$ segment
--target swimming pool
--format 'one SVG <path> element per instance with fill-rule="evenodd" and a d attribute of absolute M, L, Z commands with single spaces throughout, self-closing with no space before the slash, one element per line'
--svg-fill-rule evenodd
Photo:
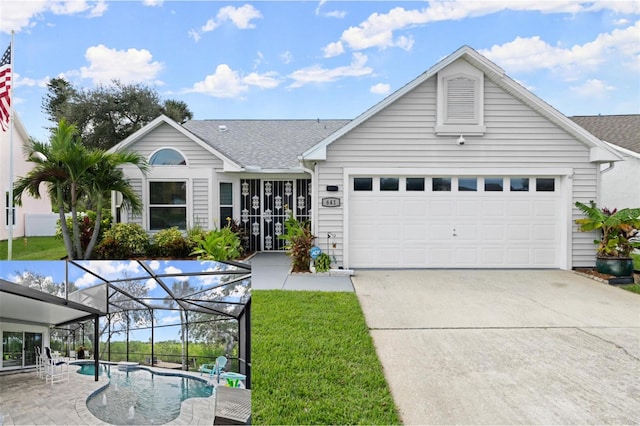
<path fill-rule="evenodd" d="M 164 424 L 177 418 L 180 414 L 181 403 L 188 398 L 202 397 L 204 398 L 212 396 L 214 388 L 198 378 L 189 377 L 176 374 L 166 374 L 153 372 L 144 368 L 136 368 L 121 372 L 116 365 L 101 364 L 101 370 L 100 374 L 109 376 L 110 380 L 108 385 L 90 396 L 87 400 L 87 407 L 94 416 L 105 422 L 116 425 L 139 424 Z M 93 365 L 82 365 L 78 373 L 93 375 L 95 370 Z"/>

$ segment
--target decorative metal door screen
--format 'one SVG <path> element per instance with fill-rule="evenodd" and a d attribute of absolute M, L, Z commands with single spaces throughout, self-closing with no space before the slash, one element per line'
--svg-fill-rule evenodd
<path fill-rule="evenodd" d="M 285 223 L 290 210 L 299 221 L 310 220 L 311 194 L 311 179 L 277 180 L 243 179 L 241 183 L 241 223 L 250 239 L 250 251 L 280 251 L 284 250 L 285 241 L 277 238 L 286 232 Z"/>

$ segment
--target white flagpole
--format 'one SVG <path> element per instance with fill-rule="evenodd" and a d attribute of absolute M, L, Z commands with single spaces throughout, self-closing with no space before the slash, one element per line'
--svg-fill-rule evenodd
<path fill-rule="evenodd" d="M 9 222 L 8 229 L 8 253 L 7 260 L 12 260 L 13 229 L 15 218 L 14 210 L 13 189 L 14 182 L 13 157 L 13 133 L 15 116 L 14 118 L 14 102 L 13 91 L 14 83 L 13 79 L 14 71 L 14 51 L 13 47 L 14 41 L 14 31 L 12 30 L 11 36 L 10 57 L 11 55 L 10 64 L 11 68 L 10 75 L 9 101 L 10 105 L 9 116 L 10 135 L 9 160 L 9 187 L 8 218 Z"/>

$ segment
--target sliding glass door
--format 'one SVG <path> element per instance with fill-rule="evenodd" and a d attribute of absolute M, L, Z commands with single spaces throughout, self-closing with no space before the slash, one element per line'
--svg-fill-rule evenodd
<path fill-rule="evenodd" d="M 25 332 L 3 331 L 2 336 L 2 361 L 1 366 L 3 369 L 8 368 L 19 368 L 36 365 L 35 350 L 36 346 L 42 347 L 42 333 Z"/>

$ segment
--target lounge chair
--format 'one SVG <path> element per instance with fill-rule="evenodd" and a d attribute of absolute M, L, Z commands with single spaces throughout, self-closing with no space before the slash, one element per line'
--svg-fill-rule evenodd
<path fill-rule="evenodd" d="M 224 356 L 219 356 L 213 364 L 204 364 L 200 367 L 200 371 L 201 375 L 204 373 L 209 373 L 210 377 L 217 375 L 219 381 L 219 376 L 221 372 L 223 372 L 227 362 L 227 358 Z"/>
<path fill-rule="evenodd" d="M 58 359 L 53 358 L 51 354 L 51 350 L 49 347 L 45 347 L 45 351 L 46 357 L 43 358 L 44 367 L 44 371 L 46 382 L 50 382 L 52 383 L 66 380 L 69 381 L 69 365 L 66 361 Z"/>

